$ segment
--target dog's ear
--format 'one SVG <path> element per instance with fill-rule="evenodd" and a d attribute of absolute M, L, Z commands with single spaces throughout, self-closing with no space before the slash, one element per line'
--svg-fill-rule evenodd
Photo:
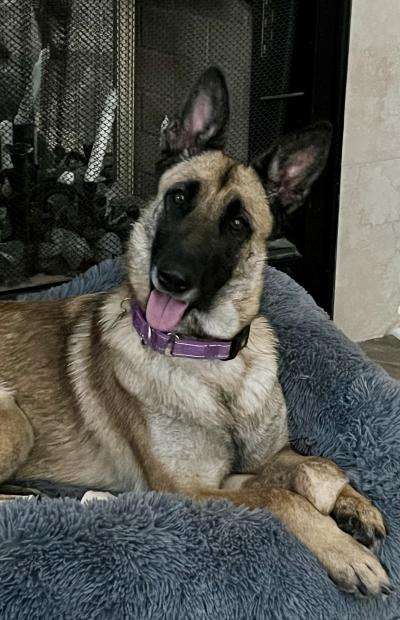
<path fill-rule="evenodd" d="M 159 169 L 164 169 L 176 162 L 182 157 L 189 157 L 197 154 L 206 149 L 220 149 L 224 147 L 229 116 L 229 97 L 225 79 L 221 71 L 215 67 L 210 67 L 202 74 L 189 95 L 184 106 L 180 118 L 164 122 L 161 131 L 161 159 L 158 164 Z"/>
<path fill-rule="evenodd" d="M 266 189 L 272 210 L 275 211 L 282 206 L 285 212 L 289 213 L 301 205 L 307 196 L 313 183 L 323 171 L 328 157 L 331 140 L 332 128 L 329 122 L 322 121 L 283 137 L 273 148 L 259 157 L 251 164 L 260 177 Z"/>

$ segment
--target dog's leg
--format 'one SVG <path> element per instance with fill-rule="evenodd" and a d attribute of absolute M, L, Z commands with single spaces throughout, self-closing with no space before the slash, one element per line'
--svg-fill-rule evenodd
<path fill-rule="evenodd" d="M 255 488 L 243 487 L 239 490 L 217 489 L 190 490 L 189 494 L 196 500 L 203 500 L 213 498 L 227 498 L 237 505 L 243 505 L 253 508 L 266 508 L 282 521 L 287 528 L 314 554 L 325 568 L 332 579 L 337 585 L 346 591 L 368 595 L 389 594 L 391 590 L 388 576 L 376 557 L 367 549 L 354 540 L 351 536 L 340 530 L 332 518 L 322 514 L 307 500 L 303 497 L 286 489 L 259 487 Z"/>
<path fill-rule="evenodd" d="M 334 462 L 324 458 L 303 456 L 288 447 L 276 454 L 258 476 L 229 476 L 222 487 L 228 488 L 277 486 L 291 490 L 305 497 L 323 514 L 331 514 L 340 528 L 368 547 L 374 547 L 379 540 L 384 538 L 386 534 L 383 519 L 378 509 L 373 506 L 370 501 L 352 488 L 345 474 Z"/>
<path fill-rule="evenodd" d="M 262 473 L 263 484 L 276 484 L 280 479 L 281 485 L 304 496 L 323 514 L 331 514 L 341 529 L 350 534 L 357 540 L 368 547 L 375 547 L 379 540 L 385 538 L 386 530 L 382 516 L 377 508 L 373 506 L 369 500 L 354 489 L 348 482 L 346 475 L 334 462 L 324 458 L 316 457 L 305 457 L 297 453 L 290 448 L 284 448 L 272 461 Z M 246 484 L 256 484 L 254 479 Z"/>
<path fill-rule="evenodd" d="M 339 495 L 348 482 L 347 475 L 332 461 L 319 457 L 309 457 L 301 455 L 290 448 L 286 447 L 276 454 L 265 466 L 259 474 L 245 481 L 243 485 L 252 487 L 275 486 L 285 488 L 303 496 L 313 504 L 317 510 L 326 515 L 331 514 Z"/>
<path fill-rule="evenodd" d="M 6 389 L 0 387 L 0 483 L 9 479 L 24 462 L 27 458 L 33 446 L 34 440 L 34 436 L 32 426 L 23 412 L 19 407 L 12 392 Z"/>

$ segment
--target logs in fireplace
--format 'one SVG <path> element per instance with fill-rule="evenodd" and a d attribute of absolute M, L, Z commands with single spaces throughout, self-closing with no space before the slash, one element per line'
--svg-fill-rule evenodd
<path fill-rule="evenodd" d="M 137 217 L 141 202 L 123 182 L 123 174 L 117 179 L 116 166 L 123 167 L 120 159 L 117 164 L 114 145 L 115 119 L 118 101 L 114 71 L 116 44 L 114 36 L 117 10 L 120 3 L 77 0 L 5 2 L 0 35 L 0 285 L 14 285 L 37 273 L 65 276 L 75 274 L 92 264 L 121 254 L 132 223 Z M 133 15 L 127 23 L 131 30 L 124 37 L 131 44 L 133 40 Z M 119 123 L 125 116 L 119 112 Z M 121 100 L 123 86 L 120 80 Z"/>

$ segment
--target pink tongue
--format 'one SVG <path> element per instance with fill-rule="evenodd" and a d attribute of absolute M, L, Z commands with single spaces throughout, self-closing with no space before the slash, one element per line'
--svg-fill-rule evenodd
<path fill-rule="evenodd" d="M 168 332 L 173 331 L 179 323 L 188 305 L 187 303 L 175 300 L 167 294 L 161 292 L 157 290 L 153 290 L 151 293 L 147 303 L 146 312 L 146 317 L 148 322 L 152 328 Z"/>

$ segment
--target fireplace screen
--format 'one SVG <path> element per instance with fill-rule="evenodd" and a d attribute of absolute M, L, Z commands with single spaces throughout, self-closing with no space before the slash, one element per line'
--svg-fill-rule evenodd
<path fill-rule="evenodd" d="M 237 0 L 0 0 L 1 15 L 0 34 L 0 287 L 25 286 L 30 282 L 42 283 L 71 276 L 102 260 L 122 254 L 129 231 L 144 202 L 155 191 L 154 165 L 157 159 L 160 124 L 165 116 L 178 111 L 187 90 L 206 66 L 216 63 L 224 70 L 232 96 L 230 139 L 227 151 L 244 162 L 265 136 L 270 141 L 282 131 L 284 120 L 284 103 L 278 96 L 287 90 L 289 77 L 287 63 L 292 33 L 294 0 L 261 0 L 254 2 Z M 278 38 L 274 20 L 284 28 L 288 43 L 282 55 L 282 34 Z M 267 78 L 271 65 L 276 73 L 274 81 Z"/>

